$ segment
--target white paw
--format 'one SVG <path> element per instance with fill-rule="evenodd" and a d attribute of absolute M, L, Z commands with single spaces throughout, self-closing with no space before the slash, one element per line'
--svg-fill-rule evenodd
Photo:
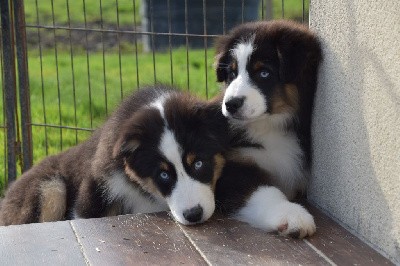
<path fill-rule="evenodd" d="M 282 207 L 279 217 L 276 229 L 280 234 L 286 236 L 290 236 L 298 238 L 302 238 L 313 235 L 315 233 L 316 229 L 315 223 L 313 218 L 311 214 L 304 208 L 298 204 L 289 202 L 285 202 Z"/>

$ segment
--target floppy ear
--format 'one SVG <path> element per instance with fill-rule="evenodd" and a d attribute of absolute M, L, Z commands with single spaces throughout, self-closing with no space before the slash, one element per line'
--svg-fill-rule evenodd
<path fill-rule="evenodd" d="M 228 61 L 228 57 L 227 53 L 221 52 L 215 56 L 215 62 L 214 64 L 216 72 L 217 80 L 219 82 L 223 82 L 227 80 L 227 73 Z"/>
<path fill-rule="evenodd" d="M 296 83 L 303 79 L 303 77 L 310 75 L 309 71 L 314 72 L 322 56 L 320 50 L 319 43 L 316 39 L 316 37 L 309 34 L 295 34 L 288 32 L 290 33 L 283 34 L 277 44 L 277 49 L 280 65 L 280 75 L 284 83 Z"/>
<path fill-rule="evenodd" d="M 114 159 L 127 156 L 127 154 L 133 153 L 140 145 L 140 141 L 137 138 L 123 134 L 117 141 L 114 146 L 113 151 L 113 157 Z"/>
<path fill-rule="evenodd" d="M 229 143 L 230 139 L 230 129 L 228 119 L 222 114 L 220 102 L 210 102 L 205 106 L 203 110 L 204 114 L 204 121 L 207 121 L 208 136 L 218 144 L 219 148 L 224 150 L 228 148 Z"/>
<path fill-rule="evenodd" d="M 214 65 L 216 71 L 217 81 L 220 82 L 226 81 L 228 76 L 227 75 L 227 69 L 229 61 L 229 51 L 228 47 L 230 42 L 232 41 L 230 36 L 228 35 L 226 36 L 222 36 L 218 38 L 215 45 L 216 49 L 216 53 Z"/>

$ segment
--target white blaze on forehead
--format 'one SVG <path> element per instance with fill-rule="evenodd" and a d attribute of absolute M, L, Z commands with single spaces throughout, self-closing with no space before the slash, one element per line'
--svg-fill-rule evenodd
<path fill-rule="evenodd" d="M 151 107 L 153 107 L 159 110 L 162 118 L 165 122 L 164 105 L 165 101 L 166 101 L 168 94 L 164 95 L 162 95 L 149 105 Z"/>
<path fill-rule="evenodd" d="M 253 45 L 254 40 L 254 36 L 250 37 L 247 41 L 238 43 L 231 51 L 233 57 L 237 60 L 238 66 L 238 71 L 239 75 L 244 74 L 248 75 L 247 74 L 246 69 L 247 62 L 249 61 L 250 57 L 254 50 L 254 43 Z"/>
<path fill-rule="evenodd" d="M 213 213 L 215 208 L 214 195 L 211 189 L 211 186 L 195 180 L 188 175 L 185 170 L 182 162 L 183 152 L 172 131 L 164 127 L 164 131 L 161 137 L 159 148 L 161 154 L 170 162 L 174 165 L 176 172 L 177 180 L 171 194 L 166 199 L 170 209 L 176 219 L 181 223 L 188 224 L 183 215 L 183 212 L 199 205 L 203 208 L 203 217 L 201 221 L 207 220 Z"/>

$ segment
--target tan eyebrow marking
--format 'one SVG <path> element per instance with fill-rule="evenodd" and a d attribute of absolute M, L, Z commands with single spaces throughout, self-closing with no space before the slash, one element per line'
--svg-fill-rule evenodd
<path fill-rule="evenodd" d="M 231 65 L 232 70 L 236 71 L 237 69 L 237 62 L 235 61 L 233 61 Z"/>
<path fill-rule="evenodd" d="M 161 162 L 160 167 L 162 170 L 169 171 L 169 167 L 167 163 L 163 162 Z"/>
<path fill-rule="evenodd" d="M 188 153 L 188 155 L 186 157 L 186 161 L 188 165 L 192 165 L 196 157 L 197 156 L 193 153 Z"/>
<path fill-rule="evenodd" d="M 253 70 L 257 71 L 265 67 L 265 64 L 263 62 L 259 61 L 258 61 L 256 62 L 255 62 L 253 66 Z"/>

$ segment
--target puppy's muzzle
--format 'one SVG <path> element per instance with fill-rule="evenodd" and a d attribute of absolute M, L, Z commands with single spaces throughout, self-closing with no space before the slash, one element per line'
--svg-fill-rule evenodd
<path fill-rule="evenodd" d="M 245 98 L 244 96 L 239 96 L 241 97 L 233 97 L 231 98 L 227 101 L 225 103 L 226 110 L 232 115 L 236 113 L 243 105 Z"/>

